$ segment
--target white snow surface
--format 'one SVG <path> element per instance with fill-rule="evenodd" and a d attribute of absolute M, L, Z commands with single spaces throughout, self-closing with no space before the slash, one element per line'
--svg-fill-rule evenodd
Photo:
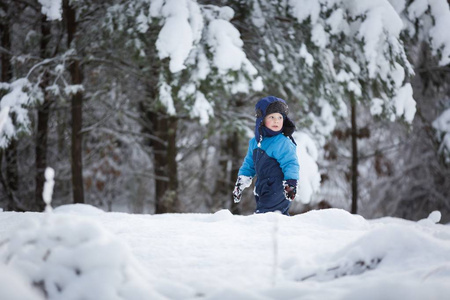
<path fill-rule="evenodd" d="M 24 277 L 19 274 L 13 269 L 0 264 L 0 299 L 9 300 L 39 300 L 43 299 L 38 292 L 30 288 L 29 284 L 25 281 Z"/>
<path fill-rule="evenodd" d="M 245 216 L 232 215 L 227 209 L 211 214 L 188 214 L 138 215 L 119 213 L 105 213 L 87 205 L 68 205 L 56 208 L 52 213 L 34 213 L 0 212 L 0 299 L 44 299 L 36 286 L 46 290 L 48 299 L 345 299 L 349 300 L 370 299 L 448 299 L 450 291 L 450 229 L 448 225 L 436 224 L 440 219 L 440 212 L 432 212 L 429 218 L 416 222 L 393 218 L 368 220 L 339 209 L 313 211 L 290 217 L 274 213 Z"/>

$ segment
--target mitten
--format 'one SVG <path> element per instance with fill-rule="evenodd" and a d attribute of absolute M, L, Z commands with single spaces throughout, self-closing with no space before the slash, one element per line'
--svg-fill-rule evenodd
<path fill-rule="evenodd" d="M 251 185 L 252 181 L 252 177 L 247 176 L 243 175 L 239 175 L 237 180 L 233 192 L 233 198 L 235 203 L 239 203 L 241 199 L 243 190 Z"/>
<path fill-rule="evenodd" d="M 293 179 L 289 179 L 284 181 L 283 182 L 285 198 L 289 200 L 290 201 L 294 200 L 297 192 L 297 180 Z"/>

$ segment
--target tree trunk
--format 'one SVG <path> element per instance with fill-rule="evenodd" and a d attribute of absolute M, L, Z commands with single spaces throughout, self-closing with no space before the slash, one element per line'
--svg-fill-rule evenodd
<path fill-rule="evenodd" d="M 356 102 L 352 94 L 351 101 L 351 126 L 352 126 L 351 130 L 352 152 L 351 176 L 352 186 L 352 197 L 351 214 L 357 214 L 358 202 L 358 162 L 359 164 L 358 155 L 358 149 L 357 144 L 358 134 L 358 130 L 356 122 Z"/>
<path fill-rule="evenodd" d="M 12 70 L 12 66 L 10 60 L 10 55 L 2 50 L 1 55 L 1 82 L 8 82 L 13 78 Z M 1 47 L 8 51 L 12 50 L 11 49 L 11 41 L 10 36 L 9 19 L 5 18 L 4 23 L 0 22 L 1 43 Z M 7 11 L 6 7 L 1 8 Z M 3 2 L 2 5 L 3 7 Z"/>
<path fill-rule="evenodd" d="M 35 162 L 36 166 L 36 173 L 35 200 L 31 207 L 32 210 L 40 211 L 44 210 L 45 206 L 43 199 L 43 189 L 45 181 L 44 173 L 47 166 L 47 148 L 48 124 L 51 101 L 49 95 L 45 90 L 48 85 L 48 75 L 46 72 L 40 85 L 41 88 L 44 92 L 44 102 L 38 107 L 37 124 L 36 146 L 35 150 L 36 154 Z M 47 47 L 50 36 L 50 23 L 46 21 L 46 17 L 42 15 L 41 32 L 42 35 L 41 40 L 41 58 L 48 58 L 47 51 Z"/>
<path fill-rule="evenodd" d="M 44 98 L 44 103 L 38 108 L 38 112 L 36 146 L 36 162 L 36 175 L 35 198 L 35 202 L 32 206 L 32 210 L 41 211 L 45 208 L 45 204 L 43 200 L 43 189 L 45 181 L 44 173 L 47 166 L 47 147 L 48 127 L 49 113 L 50 101 L 46 92 Z"/>
<path fill-rule="evenodd" d="M 146 115 L 151 124 L 151 134 L 157 137 L 150 142 L 153 149 L 154 156 L 155 188 L 155 213 L 158 214 L 164 213 L 179 212 L 180 206 L 177 191 L 178 193 L 177 164 L 176 160 L 177 150 L 176 145 L 178 118 L 172 116 L 168 116 L 164 113 L 160 112 L 152 112 L 148 111 Z"/>
<path fill-rule="evenodd" d="M 81 91 L 79 91 L 72 95 L 71 104 L 72 126 L 72 139 L 71 152 L 72 160 L 71 164 L 72 174 L 72 179 L 73 199 L 74 203 L 84 203 L 84 195 L 82 171 L 82 108 L 83 96 Z M 68 36 L 67 40 L 68 44 L 68 48 L 71 48 L 77 30 L 76 13 L 74 9 L 69 4 L 69 0 L 64 0 L 63 4 L 67 25 L 67 32 Z M 70 75 L 71 73 L 72 84 L 77 85 L 82 84 L 82 73 L 79 59 L 74 59 L 69 67 Z"/>
<path fill-rule="evenodd" d="M 239 136 L 237 132 L 234 132 L 229 140 L 229 146 L 231 158 L 231 177 L 228 185 L 227 186 L 229 196 L 231 203 L 231 212 L 234 214 L 241 214 L 240 206 L 236 203 L 234 201 L 232 194 L 239 170 L 241 163 L 239 160 L 240 155 L 239 150 Z"/>
<path fill-rule="evenodd" d="M 6 172 L 6 182 L 7 192 L 9 196 L 7 210 L 17 210 L 16 200 L 15 202 L 17 191 L 18 193 L 19 179 L 18 165 L 17 154 L 17 141 L 14 139 L 12 139 L 9 145 L 5 150 Z"/>
<path fill-rule="evenodd" d="M 167 129 L 168 127 L 168 142 L 167 153 L 168 175 L 169 180 L 168 185 L 168 189 L 165 194 L 163 207 L 168 212 L 179 212 L 180 208 L 178 196 L 178 186 L 177 165 L 176 158 L 177 154 L 176 141 L 177 137 L 178 121 L 178 117 L 169 117 L 167 120 L 168 124 Z"/>
<path fill-rule="evenodd" d="M 81 134 L 82 126 L 82 94 L 79 90 L 72 98 L 71 108 L 72 120 L 72 177 L 73 197 L 74 203 L 84 203 L 84 191 L 83 187 L 82 164 L 82 132 Z M 79 61 L 75 61 L 71 66 L 72 82 L 75 84 L 81 84 L 81 74 L 79 65 Z"/>
<path fill-rule="evenodd" d="M 9 184 L 7 179 L 5 179 L 2 172 L 0 172 L 0 182 L 7 196 L 8 200 L 5 209 L 9 211 L 22 211 L 22 212 L 27 210 L 25 206 L 19 201 L 18 201 Z M 0 149 L 0 171 L 2 168 L 4 152 L 4 149 Z"/>
<path fill-rule="evenodd" d="M 233 214 L 242 214 L 242 204 L 238 204 L 234 203 L 232 192 L 236 181 L 238 172 L 242 162 L 240 157 L 239 148 L 240 143 L 239 134 L 236 130 L 232 132 L 225 134 L 225 140 L 221 142 L 220 157 L 219 165 L 221 170 L 221 176 L 216 180 L 214 195 L 219 195 L 220 199 L 227 199 L 224 206 L 227 207 L 229 202 L 230 210 Z M 230 108 L 238 112 L 246 103 L 243 99 L 237 98 Z"/>
<path fill-rule="evenodd" d="M 19 209 L 15 200 L 15 195 L 18 190 L 19 179 L 17 153 L 17 142 L 14 138 L 8 147 L 2 151 L 1 159 L 5 156 L 6 168 L 6 179 L 3 178 L 3 174 L 0 174 L 3 187 L 8 196 L 8 203 L 6 209 L 9 210 L 15 210 Z M 3 51 L 1 53 L 1 82 L 11 82 L 13 76 L 13 72 L 9 54 Z M 8 51 L 11 51 L 11 44 L 9 20 L 8 18 L 4 18 L 3 22 L 0 22 L 1 42 L 1 47 Z M 8 11 L 6 4 L 2 2 L 1 4 L 4 11 Z"/>
<path fill-rule="evenodd" d="M 226 139 L 221 142 L 219 165 L 221 172 L 216 181 L 214 194 L 217 198 L 226 200 L 221 207 L 226 207 L 230 205 L 232 214 L 241 214 L 240 206 L 234 202 L 232 194 L 240 166 L 239 161 L 239 138 L 237 132 L 235 132 L 226 135 Z"/>

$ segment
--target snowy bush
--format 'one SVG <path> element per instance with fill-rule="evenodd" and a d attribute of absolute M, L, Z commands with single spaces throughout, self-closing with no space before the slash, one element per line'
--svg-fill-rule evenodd
<path fill-rule="evenodd" d="M 300 132 L 295 132 L 293 136 L 296 141 L 297 145 L 297 155 L 299 160 L 300 168 L 300 179 L 298 185 L 298 192 L 296 200 L 300 201 L 305 204 L 310 203 L 313 194 L 319 191 L 321 179 L 317 163 L 318 157 L 318 151 L 314 141 L 306 133 Z"/>
<path fill-rule="evenodd" d="M 37 288 L 49 299 L 103 299 L 107 300 L 118 299 L 155 299 L 159 298 L 155 292 L 148 289 L 146 285 L 146 276 L 139 268 L 132 255 L 129 247 L 120 240 L 105 230 L 98 224 L 78 216 L 63 214 L 59 215 L 49 214 L 43 214 L 39 220 L 34 219 L 13 231 L 0 242 L 0 261 L 17 271 L 28 280 L 29 284 Z"/>

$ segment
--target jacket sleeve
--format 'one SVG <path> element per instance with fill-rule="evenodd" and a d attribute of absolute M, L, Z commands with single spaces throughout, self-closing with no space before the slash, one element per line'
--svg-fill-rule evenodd
<path fill-rule="evenodd" d="M 284 180 L 292 179 L 299 180 L 299 168 L 300 168 L 296 150 L 296 145 L 288 138 L 282 138 L 283 144 L 275 150 L 275 156 L 280 165 L 281 168 L 284 175 Z"/>
<path fill-rule="evenodd" d="M 239 170 L 238 175 L 242 175 L 252 177 L 254 177 L 256 173 L 254 166 L 253 155 L 253 150 L 255 149 L 256 143 L 256 139 L 252 138 L 249 143 L 249 145 L 247 153 L 245 157 L 242 165 Z"/>

